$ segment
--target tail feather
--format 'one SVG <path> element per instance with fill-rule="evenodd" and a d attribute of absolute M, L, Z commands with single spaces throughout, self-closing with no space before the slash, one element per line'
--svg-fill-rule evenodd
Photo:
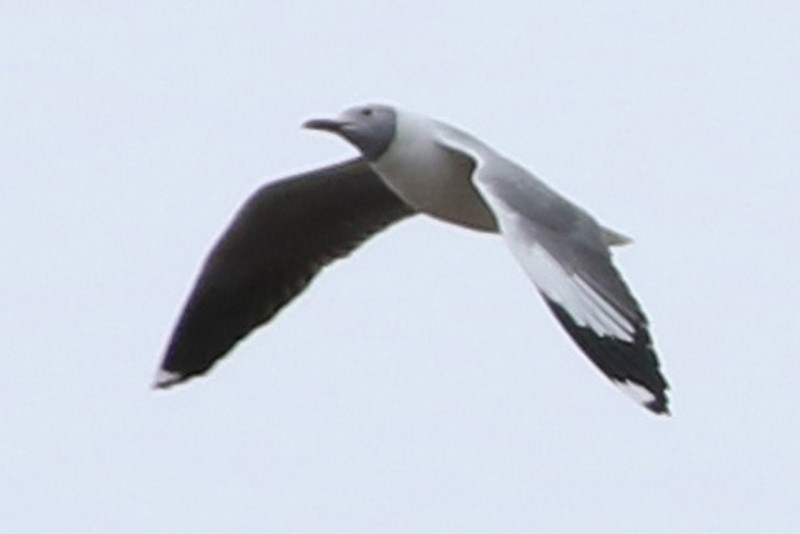
<path fill-rule="evenodd" d="M 624 246 L 633 243 L 633 239 L 630 237 L 605 227 L 602 227 L 602 236 L 604 241 L 607 246 Z"/>

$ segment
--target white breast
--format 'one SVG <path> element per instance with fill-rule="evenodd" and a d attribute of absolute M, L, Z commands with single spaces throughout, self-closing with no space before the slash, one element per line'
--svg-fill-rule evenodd
<path fill-rule="evenodd" d="M 474 187 L 471 179 L 475 164 L 469 157 L 447 148 L 437 140 L 440 124 L 427 117 L 397 109 L 397 127 L 395 137 L 387 152 L 371 165 L 390 188 L 415 209 L 441 219 L 478 230 L 497 231 L 495 219 Z"/>

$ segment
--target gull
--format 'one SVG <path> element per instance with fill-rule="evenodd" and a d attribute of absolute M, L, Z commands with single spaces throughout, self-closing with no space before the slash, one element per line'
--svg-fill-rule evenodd
<path fill-rule="evenodd" d="M 336 134 L 355 146 L 361 157 L 266 184 L 249 198 L 209 254 L 175 327 L 153 387 L 165 388 L 203 374 L 253 330 L 266 323 L 303 290 L 326 265 L 349 254 L 371 236 L 397 222 L 419 213 L 477 231 L 499 233 L 562 327 L 597 368 L 638 403 L 656 414 L 668 414 L 667 384 L 654 349 L 645 314 L 613 264 L 610 247 L 631 243 L 629 238 L 598 223 L 588 212 L 560 195 L 530 172 L 469 134 L 441 121 L 389 105 L 373 104 L 348 108 L 336 118 L 308 120 L 303 127 Z"/>

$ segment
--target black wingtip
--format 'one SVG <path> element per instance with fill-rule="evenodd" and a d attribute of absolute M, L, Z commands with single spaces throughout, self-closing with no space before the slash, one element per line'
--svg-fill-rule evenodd
<path fill-rule="evenodd" d="M 653 401 L 653 402 L 645 404 L 646 409 L 647 408 L 655 414 L 670 417 L 672 414 L 670 410 L 666 404 L 658 401 Z"/>
<path fill-rule="evenodd" d="M 653 413 L 660 415 L 671 415 L 668 406 L 669 401 L 666 392 L 670 387 L 660 371 L 660 365 L 652 345 L 652 341 L 645 324 L 636 325 L 632 341 L 627 341 L 611 337 L 599 335 L 587 327 L 578 325 L 562 306 L 546 297 L 544 298 L 558 320 L 577 344 L 595 365 L 630 397 Z"/>

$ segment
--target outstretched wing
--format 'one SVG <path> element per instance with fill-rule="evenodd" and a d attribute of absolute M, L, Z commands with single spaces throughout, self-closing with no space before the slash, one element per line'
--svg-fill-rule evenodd
<path fill-rule="evenodd" d="M 640 403 L 655 413 L 668 413 L 666 391 L 668 385 L 659 369 L 659 364 L 648 329 L 648 322 L 638 303 L 614 266 L 602 228 L 591 216 L 550 189 L 525 170 L 507 161 L 477 166 L 474 181 L 495 214 L 506 242 L 540 292 L 558 320 L 593 363 L 614 382 Z"/>
<path fill-rule="evenodd" d="M 592 362 L 617 385 L 641 404 L 656 413 L 668 413 L 667 383 L 661 372 L 644 313 L 612 262 L 609 245 L 620 244 L 626 240 L 609 239 L 608 232 L 587 213 L 558 194 L 526 170 L 494 152 L 466 134 L 454 129 L 441 127 L 439 140 L 444 147 L 474 161 L 473 182 L 494 214 L 505 241 L 558 320 Z"/>
<path fill-rule="evenodd" d="M 363 159 L 351 161 L 298 175 L 264 186 L 249 198 L 210 253 L 175 328 L 157 377 L 155 387 L 167 387 L 206 372 L 238 342 L 256 328 L 265 323 L 302 291 L 325 265 L 347 255 L 370 236 L 413 213 L 412 209 L 387 188 Z"/>

